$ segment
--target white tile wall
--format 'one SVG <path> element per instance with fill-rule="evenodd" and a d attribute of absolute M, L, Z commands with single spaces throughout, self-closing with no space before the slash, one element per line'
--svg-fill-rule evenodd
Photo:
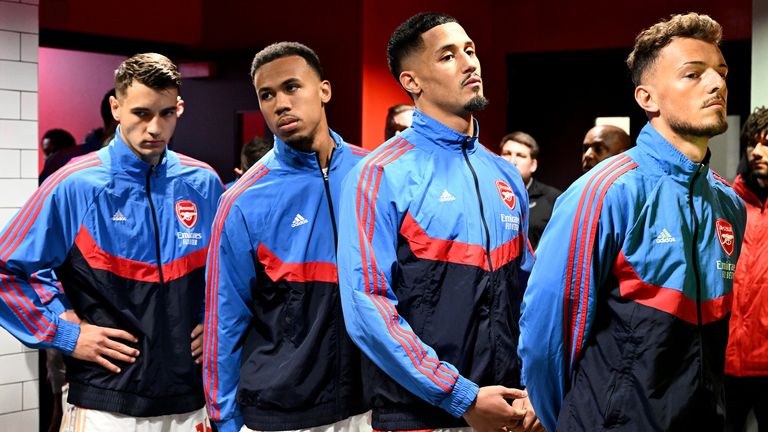
<path fill-rule="evenodd" d="M 27 5 L 4 1 L 0 1 L 0 30 L 13 31 L 38 34 L 38 7 L 33 5 Z"/>
<path fill-rule="evenodd" d="M 37 141 L 38 37 L 38 0 L 0 0 L 0 226 L 5 226 L 36 188 L 38 142 Z M 36 432 L 39 428 L 39 401 L 38 352 L 25 347 L 0 327 L 0 431 Z"/>
<path fill-rule="evenodd" d="M 22 394 L 23 392 L 22 409 L 27 410 L 39 408 L 39 380 L 32 381 L 27 381 L 23 383 Z"/>
<path fill-rule="evenodd" d="M 3 366 L 0 370 L 0 384 L 5 384 L 28 381 L 34 380 L 38 380 L 38 355 L 37 351 L 9 354 L 2 357 Z"/>
<path fill-rule="evenodd" d="M 20 33 L 14 32 L 0 31 L 0 59 L 11 60 L 20 60 L 20 49 L 21 45 L 20 40 Z"/>
<path fill-rule="evenodd" d="M 0 119 L 19 119 L 21 112 L 21 93 L 17 91 L 0 90 Z"/>
<path fill-rule="evenodd" d="M 39 172 L 38 167 L 38 150 L 20 150 L 21 156 L 21 178 L 29 178 L 33 179 L 37 181 Z"/>
<path fill-rule="evenodd" d="M 21 177 L 21 155 L 20 150 L 6 150 L 0 149 L 0 178 L 15 178 L 17 179 Z"/>
<path fill-rule="evenodd" d="M 31 34 L 21 33 L 21 61 L 26 62 L 31 62 L 38 63 L 38 54 L 39 38 L 37 34 Z"/>
<path fill-rule="evenodd" d="M 18 179 L 2 179 L 0 190 L 0 207 L 15 207 L 20 208 L 38 187 L 37 179 Z"/>
<path fill-rule="evenodd" d="M 23 403 L 22 399 L 17 396 L 23 393 L 23 383 L 13 383 L 13 384 L 0 385 L 0 414 L 4 414 L 22 410 Z"/>
<path fill-rule="evenodd" d="M 0 89 L 22 90 L 29 91 L 37 91 L 37 73 L 38 65 L 35 63 L 27 63 L 4 60 L 0 60 Z M 0 1 L 0 5 L 3 5 L 2 1 Z M 0 17 L 2 13 L 0 10 Z"/>
<path fill-rule="evenodd" d="M 26 120 L 38 120 L 38 93 L 34 92 L 21 92 L 21 119 Z"/>
<path fill-rule="evenodd" d="M 38 149 L 37 141 L 38 135 L 38 125 L 36 121 L 12 120 L 4 120 L 0 119 L 0 148 L 9 149 Z"/>

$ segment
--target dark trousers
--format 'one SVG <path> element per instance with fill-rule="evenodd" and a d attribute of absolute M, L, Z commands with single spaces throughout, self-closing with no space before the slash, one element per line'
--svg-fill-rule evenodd
<path fill-rule="evenodd" d="M 748 415 L 749 411 L 753 409 L 759 426 L 759 432 L 768 432 L 768 376 L 750 377 L 742 377 L 726 376 L 725 381 L 726 403 L 726 432 L 742 432 Z"/>

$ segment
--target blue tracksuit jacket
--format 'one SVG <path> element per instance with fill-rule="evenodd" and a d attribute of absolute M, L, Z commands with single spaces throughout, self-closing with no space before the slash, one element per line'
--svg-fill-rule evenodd
<path fill-rule="evenodd" d="M 413 118 L 413 126 L 378 148 L 355 167 L 346 180 L 341 200 L 339 256 L 339 274 L 345 318 L 349 334 L 370 360 L 364 366 L 365 387 L 373 408 L 373 428 L 385 430 L 440 428 L 466 425 L 461 417 L 476 397 L 478 386 L 496 384 L 519 387 L 520 364 L 516 354 L 520 303 L 533 258 L 526 235 L 528 223 L 528 196 L 516 168 L 486 149 L 475 136 L 462 135 L 417 110 Z"/>
<path fill-rule="evenodd" d="M 134 364 L 115 363 L 123 370 L 118 375 L 94 363 L 67 357 L 67 376 L 70 383 L 69 402 L 83 407 L 135 416 L 155 416 L 188 412 L 202 407 L 204 403 L 200 370 L 194 363 L 190 350 L 191 330 L 201 322 L 204 296 L 204 265 L 216 203 L 224 187 L 213 170 L 203 163 L 168 150 L 158 166 L 154 167 L 138 158 L 122 140 L 119 128 L 109 146 L 73 161 L 50 176 L 0 234 L 0 324 L 29 347 L 40 348 L 54 347 L 68 354 L 74 350 L 80 326 L 58 318 L 65 308 L 64 294 L 50 281 L 49 272 L 43 272 L 43 277 L 30 277 L 39 270 L 54 269 L 68 301 L 81 319 L 99 326 L 123 329 L 140 339 L 134 347 L 141 351 Z"/>
<path fill-rule="evenodd" d="M 723 431 L 723 372 L 734 271 L 745 229 L 745 207 L 732 188 L 707 167 L 708 155 L 703 163 L 692 163 L 648 124 L 641 132 L 635 148 L 602 162 L 574 183 L 558 200 L 553 215 L 536 252 L 536 261 L 524 299 L 519 352 L 523 362 L 524 379 L 532 404 L 548 431 L 599 431 L 608 429 L 626 431 Z"/>
<path fill-rule="evenodd" d="M 346 334 L 341 313 L 336 265 L 336 220 L 341 182 L 352 166 L 369 152 L 344 143 L 341 137 L 330 131 L 336 144 L 326 177 L 318 165 L 315 153 L 298 152 L 276 137 L 274 147 L 222 196 L 215 222 L 207 275 L 204 362 L 204 379 L 209 413 L 221 432 L 239 431 L 243 424 L 254 430 L 281 430 L 300 429 L 329 424 L 366 411 L 368 407 L 362 398 L 359 351 Z"/>

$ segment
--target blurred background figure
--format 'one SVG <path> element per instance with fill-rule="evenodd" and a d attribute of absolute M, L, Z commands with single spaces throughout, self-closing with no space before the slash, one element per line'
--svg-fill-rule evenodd
<path fill-rule="evenodd" d="M 387 114 L 385 130 L 385 140 L 388 140 L 400 132 L 411 126 L 413 113 L 415 108 L 413 105 L 405 104 L 399 104 L 389 108 Z"/>
<path fill-rule="evenodd" d="M 538 167 L 539 146 L 533 137 L 525 132 L 518 131 L 509 134 L 502 138 L 501 145 L 501 157 L 514 164 L 520 173 L 529 195 L 530 218 L 529 223 L 529 238 L 531 246 L 535 249 L 550 218 L 556 199 L 562 192 L 557 189 L 535 180 L 532 176 Z"/>
<path fill-rule="evenodd" d="M 76 142 L 73 136 L 68 132 L 62 129 L 53 129 L 46 132 L 43 136 L 41 143 L 42 150 L 46 160 L 54 154 L 66 148 L 71 147 L 76 145 Z"/>
<path fill-rule="evenodd" d="M 240 166 L 233 169 L 236 175 L 236 179 L 224 186 L 228 189 L 252 166 L 273 148 L 273 136 L 269 135 L 268 137 L 255 136 L 255 137 L 243 145 L 240 155 Z"/>
<path fill-rule="evenodd" d="M 610 125 L 599 125 L 590 129 L 585 136 L 583 143 L 582 170 L 586 172 L 603 160 L 627 150 L 631 147 L 629 136 L 624 130 L 616 126 Z"/>
<path fill-rule="evenodd" d="M 733 186 L 738 195 L 743 199 L 747 208 L 747 226 L 741 254 L 736 267 L 733 290 L 734 294 L 725 366 L 726 414 L 726 432 L 742 432 L 750 409 L 754 412 L 760 431 L 768 430 L 768 259 L 768 215 L 765 211 L 766 198 L 768 194 L 768 107 L 758 107 L 748 118 L 742 129 L 742 164 Z M 723 269 L 724 274 L 731 273 L 730 269 Z"/>
<path fill-rule="evenodd" d="M 43 169 L 39 176 L 39 184 L 42 184 L 45 179 L 67 163 L 72 159 L 89 153 L 97 150 L 109 143 L 114 135 L 117 124 L 116 120 L 113 118 L 109 102 L 109 98 L 115 95 L 115 89 L 108 90 L 102 99 L 100 106 L 100 115 L 104 126 L 92 130 L 85 138 L 83 143 L 79 145 L 72 145 L 61 151 L 57 152 L 49 157 L 46 154 L 46 161 Z"/>

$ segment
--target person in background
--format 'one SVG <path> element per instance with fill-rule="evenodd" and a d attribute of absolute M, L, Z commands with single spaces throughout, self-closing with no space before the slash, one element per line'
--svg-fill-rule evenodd
<path fill-rule="evenodd" d="M 51 129 L 44 133 L 41 142 L 41 147 L 46 160 L 58 152 L 67 148 L 75 146 L 76 144 L 74 137 L 68 132 L 62 129 Z"/>
<path fill-rule="evenodd" d="M 540 150 L 538 144 L 532 136 L 522 131 L 518 131 L 509 134 L 501 139 L 501 157 L 512 163 L 519 171 L 528 192 L 530 213 L 529 230 L 529 238 L 532 248 L 535 250 L 549 220 L 557 197 L 563 192 L 534 179 L 533 175 L 538 168 L 538 157 Z"/>
<path fill-rule="evenodd" d="M 414 106 L 409 104 L 398 104 L 389 108 L 387 113 L 385 129 L 385 141 L 391 138 L 411 126 Z"/>
<path fill-rule="evenodd" d="M 627 133 L 622 129 L 616 126 L 610 125 L 599 125 L 590 129 L 585 136 L 583 143 L 582 168 L 583 172 L 587 172 L 600 162 L 627 150 L 631 147 L 630 139 Z"/>
<path fill-rule="evenodd" d="M 742 127 L 741 136 L 744 162 L 733 184 L 735 190 L 747 206 L 747 227 L 740 259 L 735 272 L 732 309 L 725 367 L 726 432 L 742 432 L 749 411 L 753 410 L 761 431 L 768 429 L 768 258 L 768 214 L 765 210 L 768 196 L 768 107 L 757 107 Z"/>
<path fill-rule="evenodd" d="M 240 154 L 240 166 L 233 169 L 236 175 L 236 179 L 225 185 L 226 189 L 229 189 L 245 172 L 273 148 L 273 140 L 270 138 L 255 136 L 242 146 Z"/>
<path fill-rule="evenodd" d="M 639 33 L 627 62 L 635 86 L 634 98 L 650 120 L 640 132 L 636 147 L 601 162 L 572 185 L 560 197 L 540 246 L 523 302 L 519 351 L 523 364 L 524 383 L 537 413 L 549 431 L 723 431 L 725 424 L 724 372 L 734 270 L 739 259 L 746 220 L 744 204 L 725 180 L 709 169 L 709 139 L 726 131 L 727 65 L 718 46 L 723 30 L 710 16 L 689 13 L 664 20 Z"/>
<path fill-rule="evenodd" d="M 106 92 L 101 101 L 100 108 L 100 115 L 102 119 L 103 126 L 92 131 L 86 136 L 83 144 L 68 147 L 46 159 L 43 169 L 39 176 L 39 182 L 40 184 L 53 173 L 73 159 L 98 150 L 110 142 L 114 135 L 118 122 L 112 117 L 110 102 L 110 98 L 115 96 L 115 89 L 113 88 Z"/>

